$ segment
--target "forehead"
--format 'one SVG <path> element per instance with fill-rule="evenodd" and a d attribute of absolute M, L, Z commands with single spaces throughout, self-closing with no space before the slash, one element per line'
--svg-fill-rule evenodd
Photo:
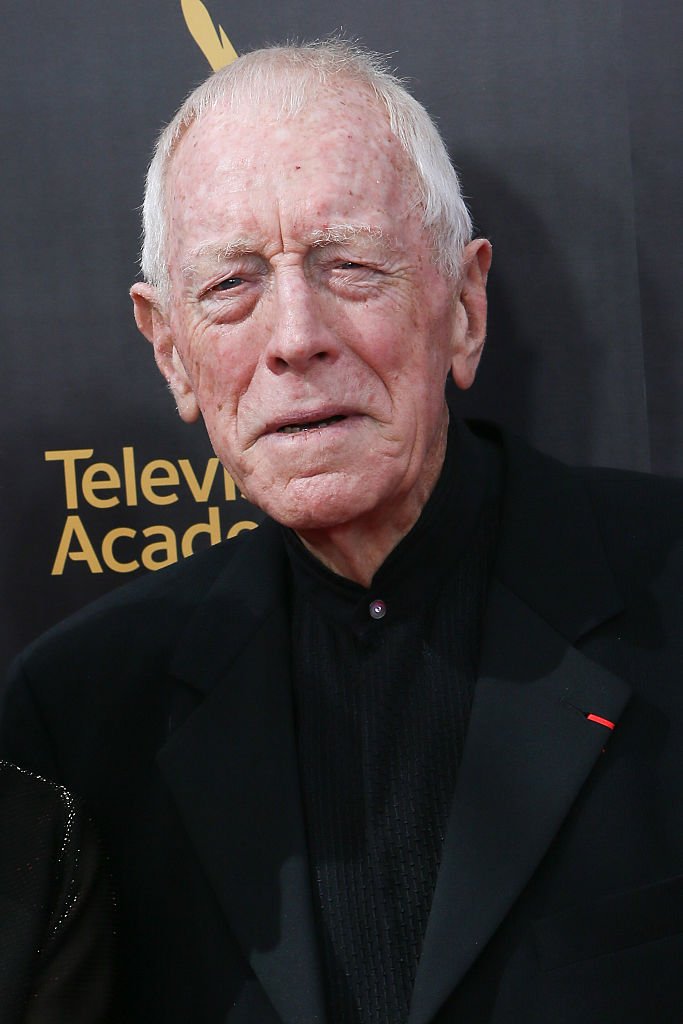
<path fill-rule="evenodd" d="M 386 110 L 369 90 L 349 86 L 335 89 L 323 88 L 294 115 L 279 116 L 271 105 L 244 104 L 236 108 L 220 107 L 206 113 L 186 131 L 172 158 L 167 181 L 170 239 L 196 228 L 208 229 L 208 220 L 217 232 L 231 225 L 247 228 L 250 221 L 267 219 L 269 210 L 285 218 L 291 230 L 299 230 L 306 221 L 320 230 L 327 221 L 369 224 L 388 231 L 416 205 L 416 178 L 406 154 L 390 128 Z"/>

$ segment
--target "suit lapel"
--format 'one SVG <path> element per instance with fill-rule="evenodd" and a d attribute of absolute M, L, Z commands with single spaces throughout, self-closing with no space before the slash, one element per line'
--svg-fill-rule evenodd
<path fill-rule="evenodd" d="M 453 991 L 497 929 L 546 853 L 609 737 L 609 729 L 586 718 L 589 713 L 616 723 L 628 699 L 630 686 L 580 652 L 572 643 L 580 636 L 621 609 L 621 602 L 608 568 L 587 497 L 564 467 L 514 444 L 506 451 L 508 475 L 496 572 L 489 595 L 478 680 L 431 911 L 413 993 L 409 1024 L 427 1024 Z"/>
<path fill-rule="evenodd" d="M 315 934 L 305 836 L 300 799 L 289 676 L 289 632 L 281 545 L 275 529 L 268 522 L 235 558 L 202 605 L 179 646 L 173 666 L 174 673 L 208 694 L 162 750 L 159 762 L 203 866 L 229 919 L 230 927 L 284 1024 L 324 1022 L 324 1000 Z M 228 634 L 230 647 L 220 639 Z"/>
<path fill-rule="evenodd" d="M 588 712 L 616 722 L 628 697 L 628 686 L 578 652 L 502 584 L 493 585 L 489 603 L 487 652 L 477 687 L 435 892 L 413 995 L 409 1024 L 427 1024 L 481 952 L 532 875 L 547 850 L 603 748 L 610 731 L 586 718 Z M 524 648 L 533 653 L 525 672 L 511 671 Z"/>

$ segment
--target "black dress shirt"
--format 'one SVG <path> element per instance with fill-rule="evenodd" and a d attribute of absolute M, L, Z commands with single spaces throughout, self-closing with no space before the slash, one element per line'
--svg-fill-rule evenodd
<path fill-rule="evenodd" d="M 292 584 L 293 673 L 299 759 L 310 855 L 331 1018 L 337 1024 L 398 1024 L 406 1019 L 439 863 L 448 813 L 471 705 L 488 580 L 495 547 L 500 473 L 494 448 L 483 461 L 472 456 L 466 432 L 451 427 L 443 472 L 418 522 L 385 561 L 367 589 L 330 572 L 309 553 L 294 534 L 287 532 Z"/>

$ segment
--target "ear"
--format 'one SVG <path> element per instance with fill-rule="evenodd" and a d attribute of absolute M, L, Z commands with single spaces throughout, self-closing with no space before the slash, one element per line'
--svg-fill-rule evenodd
<path fill-rule="evenodd" d="M 156 288 L 146 283 L 135 283 L 129 292 L 133 301 L 136 324 L 141 332 L 153 346 L 156 363 L 174 397 L 180 417 L 188 424 L 197 420 L 200 412 L 191 382 L 184 367 L 174 342 L 173 333 L 165 313 Z"/>
<path fill-rule="evenodd" d="M 475 239 L 466 246 L 463 255 L 463 265 L 459 281 L 459 292 L 456 299 L 457 306 L 455 316 L 451 369 L 453 378 L 458 388 L 467 389 L 474 382 L 486 335 L 487 308 L 486 283 L 492 257 L 492 248 L 487 239 Z"/>

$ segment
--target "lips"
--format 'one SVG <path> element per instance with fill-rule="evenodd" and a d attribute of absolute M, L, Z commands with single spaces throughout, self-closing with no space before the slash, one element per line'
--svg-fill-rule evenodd
<path fill-rule="evenodd" d="M 324 419 L 305 421 L 307 422 L 290 423 L 284 424 L 276 429 L 278 433 L 291 434 L 312 430 L 324 428 L 347 418 L 343 415 L 334 415 Z"/>

